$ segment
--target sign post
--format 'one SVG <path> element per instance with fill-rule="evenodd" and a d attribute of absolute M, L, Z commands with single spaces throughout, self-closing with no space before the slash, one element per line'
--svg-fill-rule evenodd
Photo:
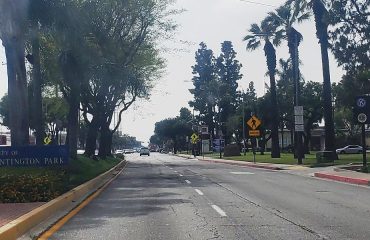
<path fill-rule="evenodd" d="M 259 119 L 254 115 L 252 115 L 252 116 L 247 122 L 247 124 L 249 128 L 249 137 L 253 138 L 252 139 L 252 142 L 253 160 L 254 164 L 256 161 L 256 153 L 255 148 L 256 142 L 256 138 L 261 136 L 261 131 L 258 129 L 261 125 L 261 120 Z"/>
<path fill-rule="evenodd" d="M 296 143 L 296 153 L 298 160 L 298 164 L 302 164 L 303 163 L 302 161 L 304 157 L 303 151 L 302 134 L 304 131 L 304 120 L 303 115 L 304 111 L 303 106 L 296 106 L 295 105 L 294 110 L 295 130 L 297 138 Z"/>
<path fill-rule="evenodd" d="M 366 147 L 367 149 L 366 142 L 366 133 L 365 124 L 370 124 L 370 95 L 362 95 L 364 96 L 360 96 L 356 97 L 354 109 L 354 115 L 355 119 L 358 124 L 361 124 L 362 139 L 363 157 L 363 169 L 367 171 L 367 164 Z"/>

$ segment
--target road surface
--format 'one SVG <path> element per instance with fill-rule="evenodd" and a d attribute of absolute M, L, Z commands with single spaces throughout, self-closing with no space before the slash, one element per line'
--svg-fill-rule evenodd
<path fill-rule="evenodd" d="M 276 171 L 264 170 L 192 160 L 161 154 L 153 154 L 149 157 L 132 154 L 127 157 L 129 163 L 121 175 L 100 195 L 62 227 L 51 239 L 108 239 L 143 240 L 228 239 L 294 240 L 301 239 L 370 239 L 370 188 L 323 180 Z"/>

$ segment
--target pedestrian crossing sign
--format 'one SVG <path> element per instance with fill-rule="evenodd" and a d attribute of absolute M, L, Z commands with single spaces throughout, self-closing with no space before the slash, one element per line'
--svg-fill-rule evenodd
<path fill-rule="evenodd" d="M 255 130 L 261 125 L 261 121 L 254 115 L 247 121 L 247 125 L 253 130 Z"/>
<path fill-rule="evenodd" d="M 199 140 L 199 136 L 195 133 L 193 133 L 191 137 L 191 140 L 192 144 L 196 144 Z"/>

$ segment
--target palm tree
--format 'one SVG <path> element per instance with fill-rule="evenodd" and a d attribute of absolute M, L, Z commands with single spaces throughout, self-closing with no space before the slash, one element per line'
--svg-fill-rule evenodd
<path fill-rule="evenodd" d="M 11 142 L 12 146 L 29 145 L 29 128 L 28 105 L 27 79 L 26 75 L 25 58 L 25 34 L 27 27 L 27 0 L 4 0 L 0 2 L 1 15 L 0 13 L 0 38 L 5 49 L 7 62 L 8 80 L 8 85 L 9 107 L 9 118 L 11 134 Z"/>
<path fill-rule="evenodd" d="M 294 102 L 297 107 L 299 103 L 300 86 L 299 55 L 299 51 L 298 49 L 300 44 L 303 39 L 302 34 L 297 31 L 293 26 L 294 24 L 299 23 L 310 18 L 310 12 L 306 9 L 308 9 L 306 1 L 302 0 L 288 0 L 284 5 L 278 8 L 273 12 L 268 13 L 267 21 L 276 29 L 276 32 L 281 33 L 276 36 L 282 40 L 287 40 L 289 50 L 290 58 L 292 62 L 293 71 L 294 87 L 295 94 L 294 98 Z M 296 136 L 297 141 L 295 141 L 296 147 L 296 154 L 298 158 L 298 163 L 301 164 L 302 162 L 303 154 L 301 150 L 302 142 L 302 137 L 300 133 L 297 133 Z"/>
<path fill-rule="evenodd" d="M 277 59 L 276 58 L 276 51 L 274 45 L 280 45 L 280 40 L 275 36 L 279 35 L 272 26 L 265 20 L 263 20 L 260 27 L 258 24 L 252 24 L 249 32 L 250 34 L 244 37 L 243 41 L 247 41 L 247 50 L 255 50 L 259 48 L 264 41 L 264 49 L 270 80 L 271 105 L 272 113 L 272 127 L 271 131 L 272 147 L 271 158 L 280 158 L 279 137 L 278 132 L 279 126 L 278 115 L 279 117 L 278 109 L 276 91 L 276 83 L 275 79 Z"/>
<path fill-rule="evenodd" d="M 328 12 L 322 0 L 311 0 L 310 4 L 313 10 L 316 26 L 316 34 L 320 44 L 321 50 L 322 63 L 323 73 L 323 104 L 324 108 L 325 130 L 325 150 L 332 152 L 333 160 L 337 158 L 335 151 L 335 141 L 334 124 L 332 112 L 332 102 L 331 85 L 329 64 L 328 51 L 328 24 Z"/>

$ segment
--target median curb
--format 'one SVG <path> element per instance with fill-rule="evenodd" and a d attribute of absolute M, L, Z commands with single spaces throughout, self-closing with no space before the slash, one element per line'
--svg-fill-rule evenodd
<path fill-rule="evenodd" d="M 328 179 L 336 181 L 343 182 L 360 185 L 364 185 L 366 186 L 370 185 L 370 180 L 368 179 L 355 178 L 351 177 L 337 175 L 329 173 L 316 172 L 315 174 L 314 172 L 314 176 L 320 178 Z"/>
<path fill-rule="evenodd" d="M 205 161 L 215 163 L 220 163 L 234 165 L 249 167 L 256 168 L 272 170 L 283 170 L 283 168 L 276 166 L 272 165 L 268 165 L 256 164 L 249 162 L 245 162 L 229 160 L 222 160 L 197 158 L 197 159 L 201 161 Z"/>
<path fill-rule="evenodd" d="M 117 170 L 121 167 L 123 167 L 126 162 L 124 159 L 119 164 L 102 174 L 91 180 L 48 202 L 41 206 L 24 215 L 1 227 L 0 228 L 0 239 L 9 240 L 16 239 L 20 237 L 39 224 L 45 220 L 53 216 L 54 213 L 63 209 L 67 208 L 71 206 L 76 202 L 87 197 L 87 196 L 101 187 L 107 182 L 111 179 L 116 176 Z"/>

